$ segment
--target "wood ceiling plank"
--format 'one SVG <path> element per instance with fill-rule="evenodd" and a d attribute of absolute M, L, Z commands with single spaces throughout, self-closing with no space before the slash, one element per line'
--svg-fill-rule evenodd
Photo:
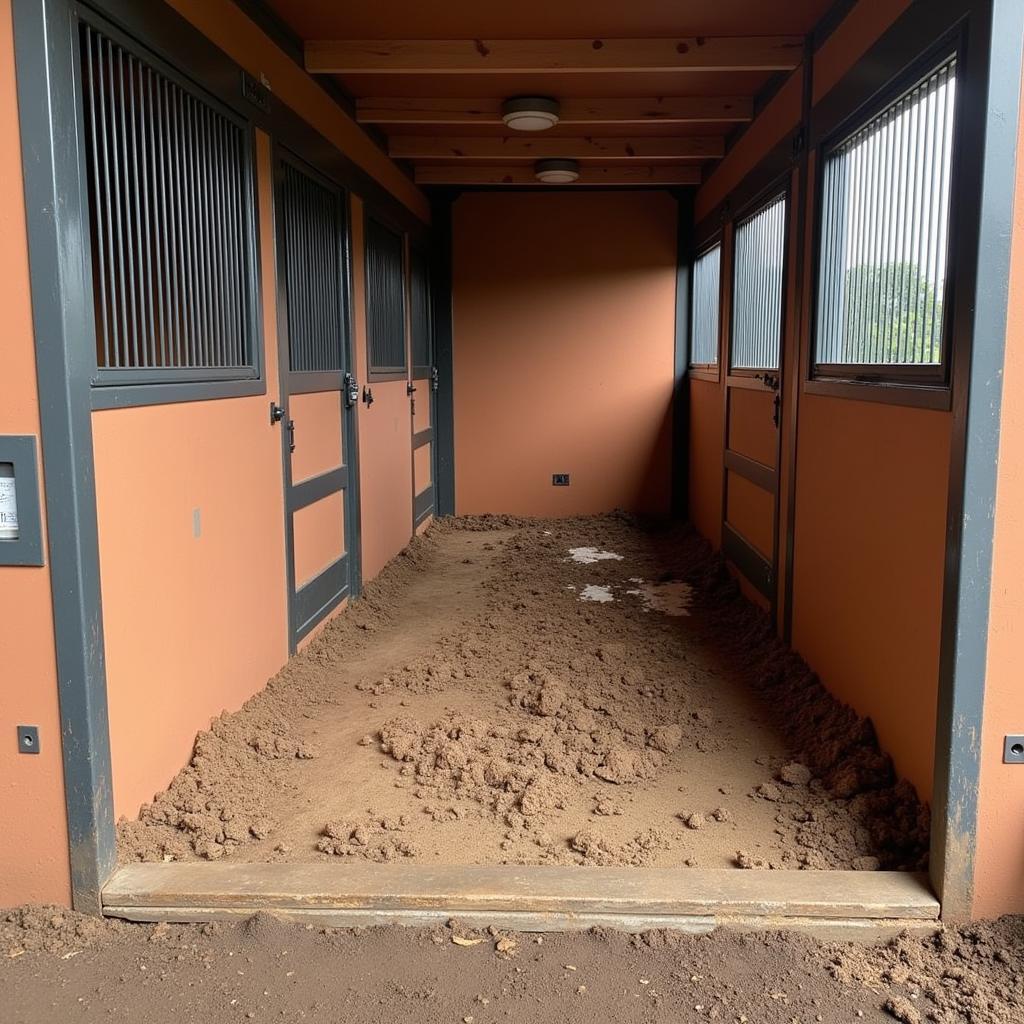
<path fill-rule="evenodd" d="M 522 72 L 541 73 L 735 71 L 782 71 L 794 69 L 802 60 L 803 38 L 799 36 L 752 36 L 626 39 L 454 40 L 310 40 L 305 43 L 305 65 L 308 72 L 339 74 L 468 74 Z"/>
<path fill-rule="evenodd" d="M 693 124 L 700 123 L 749 122 L 753 116 L 753 98 L 740 96 L 716 97 L 669 97 L 568 99 L 560 101 L 560 124 L 567 125 Z M 431 98 L 418 97 L 370 97 L 357 99 L 357 120 L 361 123 L 415 125 L 502 125 L 500 99 Z"/>
<path fill-rule="evenodd" d="M 580 166 L 580 179 L 573 184 L 578 187 L 621 185 L 633 186 L 644 185 L 660 186 L 699 185 L 702 179 L 701 170 L 698 166 L 682 166 L 667 164 L 627 164 L 616 166 Z M 524 185 L 543 186 L 536 178 L 530 165 L 482 166 L 459 164 L 447 166 L 417 166 L 414 172 L 416 183 L 422 185 Z"/>
<path fill-rule="evenodd" d="M 724 155 L 724 139 L 720 137 L 640 137 L 630 138 L 582 137 L 546 137 L 531 133 L 497 137 L 464 137 L 393 135 L 388 140 L 389 156 L 399 159 L 496 159 L 529 160 L 553 158 L 616 160 L 679 160 L 719 158 Z"/>

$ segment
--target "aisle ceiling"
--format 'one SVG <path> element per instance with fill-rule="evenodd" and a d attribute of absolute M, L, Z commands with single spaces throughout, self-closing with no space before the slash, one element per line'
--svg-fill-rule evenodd
<path fill-rule="evenodd" d="M 266 4 L 304 42 L 307 71 L 336 81 L 355 102 L 358 121 L 382 134 L 390 155 L 408 164 L 421 185 L 484 185 L 533 184 L 537 159 L 568 158 L 578 162 L 579 185 L 697 184 L 724 154 L 727 137 L 752 118 L 756 95 L 800 63 L 804 40 L 834 0 L 788 0 L 784 3 L 744 0 L 592 0 L 577 3 L 525 0 L 499 5 L 467 0 L 425 5 L 421 0 L 387 0 L 374 4 L 336 4 L 321 0 L 265 0 Z M 536 132 L 511 131 L 501 120 L 503 100 L 535 95 L 559 101 L 560 119 L 556 127 Z"/>

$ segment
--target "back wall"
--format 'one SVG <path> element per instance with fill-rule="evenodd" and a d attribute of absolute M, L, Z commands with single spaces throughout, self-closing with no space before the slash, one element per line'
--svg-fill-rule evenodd
<path fill-rule="evenodd" d="M 545 516 L 597 513 L 619 508 L 660 516 L 668 515 L 675 314 L 677 202 L 668 192 L 483 192 L 463 194 L 453 206 L 454 399 L 456 506 L 458 514 L 500 513 Z M 569 487 L 553 487 L 553 473 L 570 473 Z"/>

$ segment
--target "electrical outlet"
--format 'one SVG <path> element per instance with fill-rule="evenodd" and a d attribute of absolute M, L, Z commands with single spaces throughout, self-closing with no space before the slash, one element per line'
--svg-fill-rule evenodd
<path fill-rule="evenodd" d="M 25 754 L 39 754 L 39 732 L 37 726 L 18 725 L 17 730 L 18 748 L 20 753 Z"/>
<path fill-rule="evenodd" d="M 1003 762 L 1007 764 L 1017 764 L 1024 765 L 1024 734 L 1018 735 L 1007 735 L 1004 739 L 1004 751 Z"/>
<path fill-rule="evenodd" d="M 570 486 L 570 474 L 566 473 L 556 473 L 552 475 L 552 486 Z"/>

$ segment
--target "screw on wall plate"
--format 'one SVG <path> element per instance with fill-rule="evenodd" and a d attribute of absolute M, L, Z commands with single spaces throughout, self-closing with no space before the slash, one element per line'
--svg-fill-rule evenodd
<path fill-rule="evenodd" d="M 20 753 L 25 754 L 39 754 L 39 732 L 37 726 L 18 725 L 17 728 L 18 748 Z"/>
<path fill-rule="evenodd" d="M 1007 764 L 1017 764 L 1024 765 L 1024 734 L 1008 735 L 1004 737 L 1004 745 L 1003 762 Z"/>

